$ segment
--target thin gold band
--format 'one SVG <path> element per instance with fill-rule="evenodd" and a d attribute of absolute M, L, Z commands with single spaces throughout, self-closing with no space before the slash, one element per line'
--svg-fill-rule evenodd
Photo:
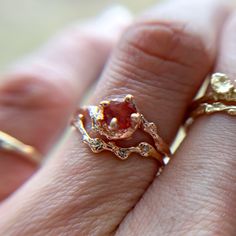
<path fill-rule="evenodd" d="M 100 138 L 91 138 L 85 129 L 83 121 L 84 117 L 81 113 L 77 118 L 72 124 L 82 135 L 83 137 L 83 142 L 87 144 L 91 149 L 94 153 L 99 153 L 105 150 L 108 151 L 115 153 L 120 159 L 124 160 L 128 158 L 131 153 L 137 153 L 144 157 L 152 157 L 159 161 L 162 164 L 164 164 L 163 156 L 170 156 L 170 152 L 167 145 L 164 142 L 155 132 L 155 135 L 153 130 L 146 130 L 149 134 L 152 132 L 153 137 L 154 135 L 156 147 L 154 147 L 151 145 L 145 142 L 141 142 L 138 146 L 134 147 L 124 148 L 118 146 L 113 142 L 106 142 Z"/>
<path fill-rule="evenodd" d="M 0 132 L 0 150 L 2 150 L 10 153 L 14 153 L 25 158 L 27 160 L 34 164 L 39 165 L 41 164 L 41 156 L 37 150 L 33 147 L 25 144 L 13 137 L 1 131 Z"/>

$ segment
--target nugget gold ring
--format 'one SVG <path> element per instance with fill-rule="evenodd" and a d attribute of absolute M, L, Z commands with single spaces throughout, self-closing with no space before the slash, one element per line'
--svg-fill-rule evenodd
<path fill-rule="evenodd" d="M 190 107 L 189 112 L 189 116 L 186 123 L 188 127 L 196 118 L 203 115 L 210 115 L 216 113 L 224 113 L 232 116 L 236 116 L 236 90 L 235 81 L 231 80 L 226 74 L 220 73 L 216 73 L 211 76 L 210 83 L 210 87 L 208 91 L 205 96 L 194 101 Z"/>
<path fill-rule="evenodd" d="M 109 151 L 113 153 L 122 160 L 126 159 L 133 153 L 137 153 L 143 157 L 151 157 L 157 159 L 164 166 L 164 158 L 171 155 L 169 147 L 157 133 L 157 126 L 152 122 L 148 122 L 146 118 L 140 112 L 132 95 L 125 95 L 123 96 L 114 96 L 100 102 L 99 106 L 90 106 L 84 107 L 77 112 L 72 122 L 72 124 L 82 135 L 83 142 L 87 144 L 94 153 L 99 153 L 103 151 Z M 116 143 L 123 140 L 130 140 L 137 129 L 140 129 L 151 136 L 153 143 L 151 144 L 147 142 L 141 142 L 135 146 L 127 147 L 121 147 Z M 91 127 L 92 135 L 86 131 L 86 127 Z"/>
<path fill-rule="evenodd" d="M 0 150 L 4 152 L 16 154 L 16 155 L 24 158 L 28 161 L 32 163 L 32 164 L 39 165 L 41 164 L 41 156 L 37 150 L 33 147 L 25 144 L 13 137 L 8 134 L 4 133 L 5 132 L 0 131 Z"/>

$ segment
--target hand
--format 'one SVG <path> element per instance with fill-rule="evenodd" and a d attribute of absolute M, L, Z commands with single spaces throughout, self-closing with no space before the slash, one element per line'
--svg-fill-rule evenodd
<path fill-rule="evenodd" d="M 95 104 L 108 95 L 130 93 L 134 95 L 141 110 L 149 120 L 158 124 L 160 134 L 170 145 L 182 123 L 187 109 L 205 78 L 213 70 L 223 72 L 235 79 L 236 31 L 236 14 L 225 0 L 175 0 L 154 7 L 139 18 L 122 32 L 129 23 L 129 17 L 123 10 L 107 13 L 103 17 L 64 32 L 31 58 L 19 64 L 7 75 L 0 88 L 0 129 L 24 142 L 33 146 L 46 156 L 65 129 L 73 112 L 90 85 L 97 81 L 96 87 L 88 97 L 88 104 Z M 2 154 L 0 160 L 0 196 L 2 200 L 0 208 L 0 235 L 14 236 L 23 235 L 79 235 L 83 236 L 92 235 L 169 235 L 220 235 L 236 235 L 236 175 L 235 118 L 225 115 L 216 114 L 199 118 L 191 128 L 186 138 L 160 177 L 155 177 L 159 167 L 157 161 L 134 155 L 126 161 L 122 162 L 109 153 L 94 154 L 80 141 L 80 134 L 70 130 L 64 141 L 49 157 L 38 171 L 26 161 L 13 155 Z M 106 68 L 98 80 L 99 75 L 106 62 Z M 16 192 L 13 191 L 29 178 Z M 121 33 L 121 40 L 116 43 Z M 112 50 L 112 57 L 108 57 Z"/>

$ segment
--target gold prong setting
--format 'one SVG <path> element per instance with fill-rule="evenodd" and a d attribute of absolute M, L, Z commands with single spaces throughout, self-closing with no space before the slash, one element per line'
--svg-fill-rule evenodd
<path fill-rule="evenodd" d="M 109 125 L 109 129 L 113 131 L 119 130 L 118 129 L 119 127 L 118 120 L 115 116 L 114 119 L 113 117 Z"/>
<path fill-rule="evenodd" d="M 131 123 L 133 128 L 134 126 L 134 128 L 138 125 L 140 124 L 141 120 L 141 114 L 139 113 L 132 113 L 131 116 Z"/>
<path fill-rule="evenodd" d="M 100 102 L 100 106 L 103 107 L 107 107 L 110 103 L 110 101 L 109 101 L 103 100 L 105 101 Z"/>
<path fill-rule="evenodd" d="M 101 115 L 95 115 L 91 116 L 94 117 L 93 122 L 94 120 L 93 125 L 98 132 L 102 135 L 106 136 L 108 139 L 115 140 L 127 138 L 131 137 L 134 132 L 139 128 L 140 122 L 140 113 L 139 115 L 134 99 L 135 98 L 131 95 L 124 95 L 126 96 L 112 97 L 109 101 L 109 98 L 100 102 L 99 107 L 98 105 L 99 113 L 98 111 L 94 112 Z M 122 108 L 121 108 L 120 112 L 122 113 L 125 109 L 132 110 L 132 112 L 128 115 L 126 119 L 122 118 L 122 116 L 120 120 L 115 114 L 110 119 L 106 118 L 106 112 L 113 106 L 115 105 L 112 104 L 123 104 L 121 107 L 124 107 L 123 111 Z M 130 120 L 130 125 L 127 125 L 127 127 L 123 127 L 119 123 L 129 122 L 126 120 Z M 110 111 L 109 116 L 113 115 Z M 119 116 L 120 116 L 120 114 L 116 114 Z M 114 112 L 117 113 L 117 111 Z"/>
<path fill-rule="evenodd" d="M 134 99 L 133 95 L 128 94 L 128 95 L 125 96 L 124 101 L 128 103 L 132 103 L 133 105 Z"/>

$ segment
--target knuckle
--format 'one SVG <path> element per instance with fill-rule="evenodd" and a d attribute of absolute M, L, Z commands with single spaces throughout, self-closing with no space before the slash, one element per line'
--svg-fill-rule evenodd
<path fill-rule="evenodd" d="M 113 62 L 111 66 L 111 71 L 110 78 L 114 77 L 113 83 L 118 84 L 118 86 L 124 87 L 124 85 L 129 88 L 130 80 L 135 80 L 136 83 L 140 82 L 149 89 L 152 87 L 165 87 L 165 79 L 172 79 L 175 83 L 176 77 L 187 78 L 196 75 L 192 75 L 192 69 L 196 70 L 197 76 L 204 76 L 210 65 L 210 53 L 200 35 L 195 34 L 188 29 L 187 25 L 183 23 L 149 22 L 139 22 L 130 27 L 124 35 L 118 46 L 118 49 L 115 57 L 113 57 Z M 180 86 L 188 87 L 193 85 L 193 80 L 190 79 L 183 80 Z M 176 88 L 175 92 L 179 91 L 179 88 Z M 116 78 L 118 74 L 119 79 Z"/>
<path fill-rule="evenodd" d="M 72 100 L 70 93 L 67 93 L 61 84 L 53 80 L 37 74 L 29 72 L 21 73 L 11 74 L 5 77 L 5 82 L 1 85 L 0 90 L 0 106 L 8 108 L 34 109 L 46 109 L 51 108 L 55 109 L 63 107 L 70 104 Z"/>
<path fill-rule="evenodd" d="M 201 62 L 202 58 L 206 56 L 207 52 L 205 45 L 201 36 L 188 29 L 189 28 L 186 23 L 176 22 L 140 22 L 132 26 L 126 34 L 124 39 L 129 46 L 143 52 L 144 55 L 149 56 L 160 59 L 166 61 L 174 62 L 188 66 L 194 66 L 195 62 L 190 55 Z"/>
<path fill-rule="evenodd" d="M 111 39 L 95 32 L 92 29 L 73 27 L 62 33 L 62 35 L 55 40 L 50 43 L 54 44 L 52 43 L 58 43 L 59 47 L 62 48 L 64 47 L 68 53 L 64 53 L 64 58 L 66 55 L 66 61 L 71 63 L 74 64 L 78 61 L 78 55 L 91 55 L 94 57 L 99 56 L 102 62 L 108 56 L 110 51 L 114 45 L 115 42 Z"/>

